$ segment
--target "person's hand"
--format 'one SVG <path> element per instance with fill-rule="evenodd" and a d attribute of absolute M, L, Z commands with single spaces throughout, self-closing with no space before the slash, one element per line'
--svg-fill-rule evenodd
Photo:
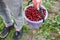
<path fill-rule="evenodd" d="M 42 6 L 42 0 L 32 0 L 32 2 L 35 8 L 37 8 L 38 11 L 41 4 Z"/>

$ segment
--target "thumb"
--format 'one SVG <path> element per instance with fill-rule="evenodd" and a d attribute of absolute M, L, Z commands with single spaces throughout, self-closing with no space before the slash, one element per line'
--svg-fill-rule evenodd
<path fill-rule="evenodd" d="M 42 4 L 42 0 L 37 0 L 37 10 L 39 10 L 39 9 Z"/>
<path fill-rule="evenodd" d="M 39 10 L 40 5 L 38 3 L 37 6 L 37 10 Z"/>

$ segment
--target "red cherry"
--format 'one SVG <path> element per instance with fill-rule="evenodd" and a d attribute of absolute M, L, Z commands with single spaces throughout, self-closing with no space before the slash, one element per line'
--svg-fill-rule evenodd
<path fill-rule="evenodd" d="M 41 12 L 32 6 L 30 6 L 25 10 L 25 14 L 28 19 L 32 21 L 38 21 L 42 19 L 42 15 Z M 43 8 L 44 16 L 46 16 L 46 10 L 44 9 Z"/>

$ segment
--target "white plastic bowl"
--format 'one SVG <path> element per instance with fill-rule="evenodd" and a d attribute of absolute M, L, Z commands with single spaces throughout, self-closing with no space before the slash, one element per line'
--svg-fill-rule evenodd
<path fill-rule="evenodd" d="M 28 23 L 28 24 L 34 28 L 35 27 L 39 27 L 41 23 L 42 24 L 43 23 L 43 19 L 36 22 L 37 21 L 32 21 L 27 18 L 25 14 L 25 10 L 30 6 L 33 6 L 33 4 L 29 4 L 31 5 L 26 6 L 24 10 L 23 14 L 24 12 L 23 16 L 24 14 L 24 17 Z M 40 6 L 46 10 L 46 15 L 44 19 L 46 20 L 48 16 L 48 13 L 46 8 L 42 5 Z"/>

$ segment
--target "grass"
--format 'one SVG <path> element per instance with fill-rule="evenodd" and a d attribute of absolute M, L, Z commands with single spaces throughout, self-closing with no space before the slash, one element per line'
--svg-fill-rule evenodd
<path fill-rule="evenodd" d="M 53 13 L 49 13 L 48 19 L 46 20 L 38 30 L 36 34 L 34 34 L 34 36 L 37 40 L 41 40 L 39 38 L 41 37 L 38 35 L 42 35 L 43 36 L 43 40 L 60 40 L 60 12 L 55 12 Z M 52 8 L 53 10 L 52 5 L 53 7 L 55 3 L 56 5 L 56 1 L 54 0 L 49 0 L 45 1 L 43 0 L 43 5 L 47 8 L 48 12 L 51 12 Z M 1 39 L 0 37 L 0 40 L 13 40 L 13 37 L 15 30 L 13 27 L 9 34 L 5 39 Z M 31 30 L 33 29 L 29 29 L 27 25 L 25 24 L 23 27 L 24 34 L 26 33 L 27 34 L 31 34 L 30 30 Z M 0 33 L 4 27 L 3 19 L 1 17 L 0 20 Z M 23 8 L 25 8 L 27 3 L 25 2 L 23 6 Z M 24 35 L 23 35 L 21 39 L 21 40 L 25 40 L 24 37 Z"/>

